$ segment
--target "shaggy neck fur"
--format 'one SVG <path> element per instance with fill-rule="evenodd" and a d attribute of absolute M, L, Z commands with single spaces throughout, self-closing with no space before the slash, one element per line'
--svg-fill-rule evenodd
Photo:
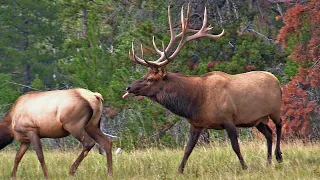
<path fill-rule="evenodd" d="M 159 103 L 168 109 L 172 112 L 178 115 L 189 119 L 193 119 L 199 113 L 201 97 L 201 89 L 192 78 L 177 74 L 173 73 L 168 73 L 166 78 L 165 83 L 157 93 L 151 97 L 151 98 Z"/>
<path fill-rule="evenodd" d="M 0 150 L 7 146 L 7 145 L 12 143 L 14 137 L 12 133 L 11 132 L 11 118 L 9 114 L 9 113 L 5 115 L 2 122 L 0 122 Z"/>

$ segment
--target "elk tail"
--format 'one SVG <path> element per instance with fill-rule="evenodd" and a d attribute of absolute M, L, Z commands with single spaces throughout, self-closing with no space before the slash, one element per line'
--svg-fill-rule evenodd
<path fill-rule="evenodd" d="M 80 89 L 76 89 L 77 93 L 87 102 L 92 111 L 92 113 L 89 124 L 90 123 L 98 128 L 99 126 L 99 124 L 102 113 L 103 106 L 102 102 L 103 98 L 101 94 L 96 92 L 94 93 L 88 90 L 79 88 Z"/>
<path fill-rule="evenodd" d="M 103 101 L 104 100 L 101 94 L 96 92 L 94 92 L 94 96 L 98 99 L 101 99 Z"/>

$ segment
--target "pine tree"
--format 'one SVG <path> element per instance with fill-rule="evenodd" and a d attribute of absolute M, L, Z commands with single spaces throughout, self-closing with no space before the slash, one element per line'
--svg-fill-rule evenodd
<path fill-rule="evenodd" d="M 23 89 L 24 92 L 29 91 L 32 80 L 35 78 L 35 74 L 39 74 L 39 78 L 43 80 L 46 86 L 51 86 L 53 81 L 53 73 L 58 51 L 59 41 L 62 36 L 60 33 L 56 15 L 57 7 L 56 3 L 42 0 L 36 3 L 31 0 L 16 0 L 12 1 L 3 1 L 0 7 L 0 15 L 1 19 L 0 24 L 0 42 L 1 62 L 0 71 L 6 73 L 12 73 L 12 80 L 25 85 Z"/>

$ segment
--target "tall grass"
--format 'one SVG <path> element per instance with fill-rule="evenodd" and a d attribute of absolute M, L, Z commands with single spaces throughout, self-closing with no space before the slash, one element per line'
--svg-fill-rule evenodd
<path fill-rule="evenodd" d="M 184 152 L 183 148 L 175 149 L 160 149 L 152 148 L 127 152 L 122 151 L 118 156 L 114 155 L 113 161 L 114 167 L 114 174 L 113 178 L 108 178 L 106 174 L 106 158 L 95 151 L 90 152 L 79 167 L 74 177 L 69 177 L 68 173 L 70 167 L 80 152 L 80 150 L 60 151 L 44 151 L 45 159 L 48 167 L 50 179 L 87 179 L 153 179 L 291 179 L 320 179 L 320 144 L 304 144 L 300 142 L 295 142 L 282 144 L 282 149 L 284 161 L 280 165 L 276 161 L 273 154 L 273 165 L 267 165 L 267 155 L 265 141 L 256 141 L 254 142 L 244 142 L 240 143 L 242 153 L 246 162 L 249 167 L 247 170 L 242 170 L 239 162 L 229 143 L 227 142 L 213 143 L 209 146 L 196 146 L 187 163 L 184 174 L 180 175 L 176 172 Z M 17 175 L 18 179 L 43 179 L 42 171 L 34 151 L 28 151 L 22 160 L 18 169 Z M 15 154 L 14 150 L 7 149 L 0 152 L 0 179 L 9 179 L 13 164 Z"/>

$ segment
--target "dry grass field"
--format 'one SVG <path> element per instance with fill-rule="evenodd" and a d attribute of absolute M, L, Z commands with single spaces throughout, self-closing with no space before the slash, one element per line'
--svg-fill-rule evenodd
<path fill-rule="evenodd" d="M 74 177 L 69 177 L 68 173 L 71 165 L 78 155 L 81 150 L 59 151 L 45 151 L 45 158 L 49 171 L 50 179 L 64 180 L 65 179 L 86 180 L 103 179 L 136 179 L 140 180 L 145 179 L 206 179 L 210 180 L 223 179 L 269 179 L 286 179 L 290 180 L 297 179 L 320 179 L 320 143 L 313 143 L 304 144 L 300 142 L 282 143 L 282 149 L 284 162 L 280 164 L 277 163 L 273 155 L 273 165 L 267 165 L 267 160 L 266 145 L 264 141 L 257 141 L 253 142 L 241 142 L 240 144 L 242 153 L 249 167 L 247 170 L 242 170 L 239 162 L 229 143 L 230 142 L 216 143 L 213 142 L 210 146 L 196 146 L 187 163 L 184 174 L 180 175 L 176 172 L 182 158 L 184 150 L 182 148 L 176 149 L 165 149 L 152 148 L 128 152 L 122 151 L 118 156 L 114 155 L 114 174 L 113 178 L 106 177 L 106 158 L 95 151 L 90 152 L 86 159 L 82 163 L 79 168 Z M 18 179 L 43 179 L 42 170 L 34 152 L 29 150 L 21 161 L 17 175 Z M 10 175 L 13 165 L 14 158 L 16 151 L 9 148 L 0 151 L 0 179 L 10 179 Z"/>

